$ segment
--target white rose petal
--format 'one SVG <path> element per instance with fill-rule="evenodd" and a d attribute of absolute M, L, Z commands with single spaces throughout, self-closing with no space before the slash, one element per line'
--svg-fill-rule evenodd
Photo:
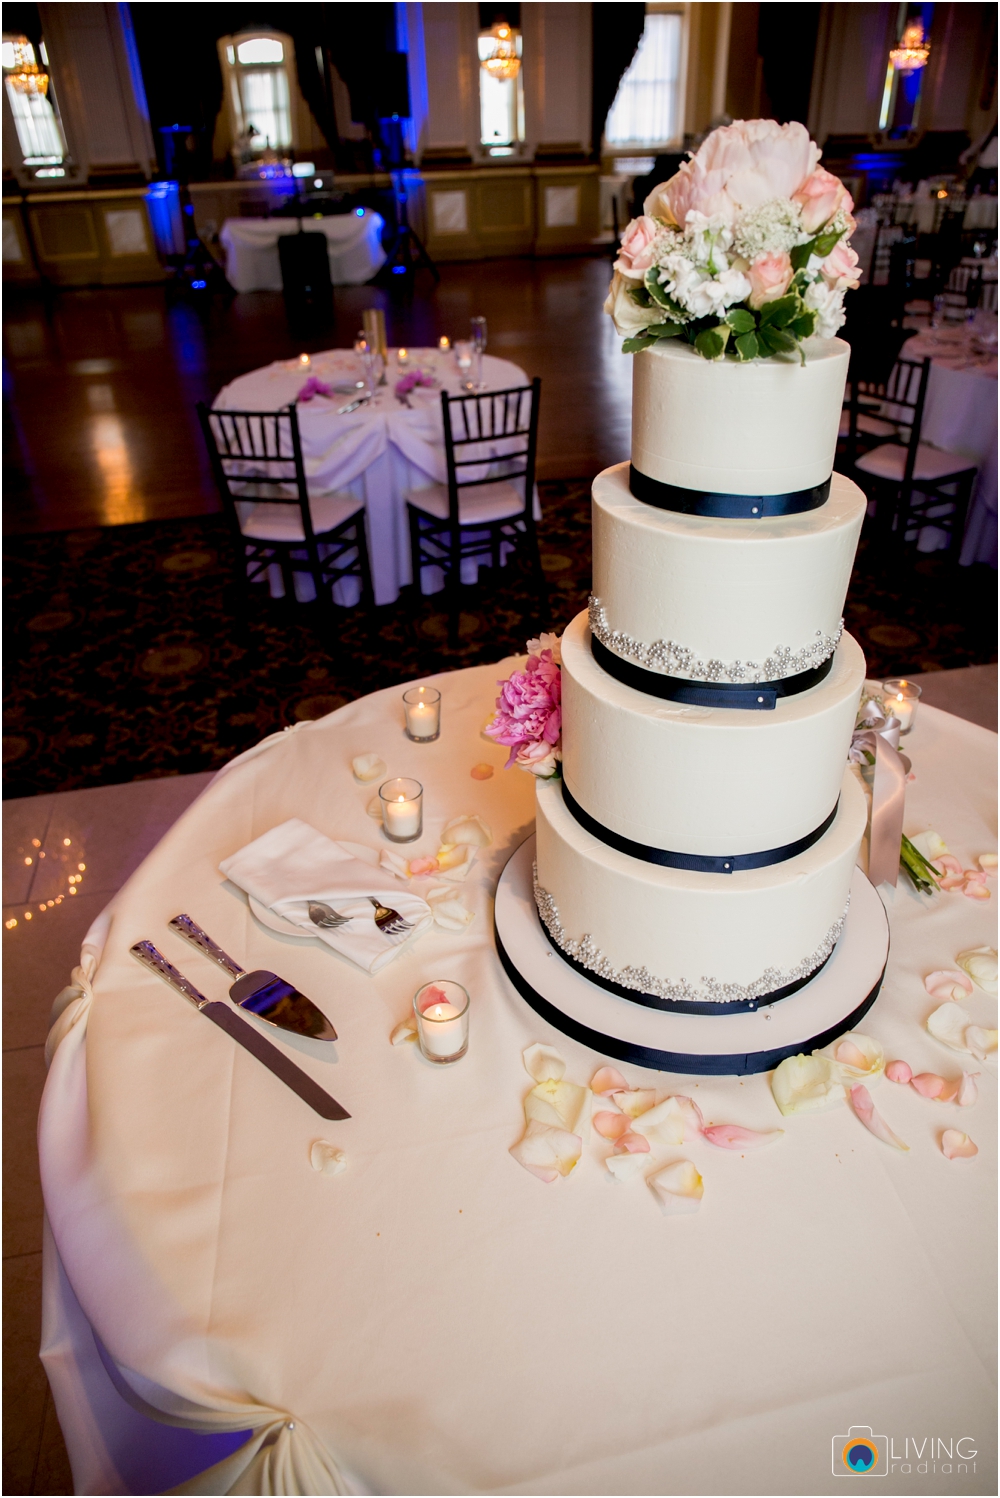
<path fill-rule="evenodd" d="M 441 830 L 440 841 L 443 847 L 451 847 L 457 845 L 467 845 L 477 847 L 486 847 L 494 840 L 490 827 L 478 815 L 470 813 L 453 819 Z"/>
<path fill-rule="evenodd" d="M 391 1033 L 390 1039 L 393 1046 L 397 1046 L 417 1040 L 417 1027 L 415 1017 L 411 1016 L 396 1026 Z"/>
<path fill-rule="evenodd" d="M 432 903 L 434 923 L 443 929 L 451 931 L 462 931 L 474 920 L 474 913 L 458 897 L 449 899 L 439 899 Z"/>
<path fill-rule="evenodd" d="M 368 782 L 385 777 L 387 770 L 385 762 L 375 753 L 368 753 L 355 757 L 352 761 L 352 770 L 355 776 L 359 781 Z"/>
<path fill-rule="evenodd" d="M 540 1082 L 528 1094 L 524 1102 L 525 1119 L 529 1122 L 533 1120 L 550 1125 L 564 1128 L 574 1133 L 583 1121 L 584 1110 L 590 1098 L 589 1090 L 564 1080 L 550 1078 Z"/>
<path fill-rule="evenodd" d="M 998 992 L 998 955 L 996 950 L 988 945 L 960 953 L 955 961 L 982 990 L 996 997 Z"/>
<path fill-rule="evenodd" d="M 702 1177 L 691 1162 L 682 1160 L 669 1165 L 647 1178 L 647 1183 L 658 1199 L 665 1214 L 673 1215 L 697 1212 L 703 1198 L 704 1186 Z"/>
<path fill-rule="evenodd" d="M 844 1084 L 848 1087 L 860 1081 L 871 1083 L 881 1080 L 885 1065 L 883 1048 L 877 1041 L 858 1032 L 849 1032 L 815 1054 L 828 1059 L 834 1063 Z"/>
<path fill-rule="evenodd" d="M 534 1044 L 524 1050 L 522 1059 L 527 1073 L 536 1083 L 551 1080 L 560 1080 L 564 1076 L 566 1063 L 559 1053 L 553 1049 L 542 1044 Z"/>
<path fill-rule="evenodd" d="M 310 1148 L 310 1164 L 315 1171 L 327 1175 L 336 1175 L 343 1172 L 347 1167 L 347 1158 L 343 1150 L 327 1141 L 320 1139 L 313 1142 Z"/>
<path fill-rule="evenodd" d="M 523 1136 L 509 1151 L 513 1158 L 527 1170 L 546 1183 L 554 1182 L 558 1178 L 568 1176 L 579 1161 L 582 1150 L 582 1139 L 562 1129 L 549 1126 L 534 1120 L 529 1123 Z"/>
<path fill-rule="evenodd" d="M 821 1055 L 808 1056 L 796 1055 L 781 1062 L 771 1077 L 771 1091 L 781 1112 L 784 1116 L 820 1111 L 836 1104 L 845 1102 L 846 1096 L 838 1064 Z"/>
<path fill-rule="evenodd" d="M 368 816 L 381 822 L 383 818 L 381 799 L 375 796 L 368 804 L 366 810 Z"/>
<path fill-rule="evenodd" d="M 609 1154 L 605 1162 L 606 1167 L 610 1174 L 619 1182 L 626 1183 L 635 1179 L 642 1174 L 648 1162 L 648 1155 L 640 1153 Z"/>

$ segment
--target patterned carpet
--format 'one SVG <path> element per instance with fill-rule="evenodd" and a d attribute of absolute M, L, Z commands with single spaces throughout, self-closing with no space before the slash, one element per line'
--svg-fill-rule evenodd
<path fill-rule="evenodd" d="M 7 660 L 4 732 L 5 798 L 214 769 L 267 734 L 297 720 L 318 718 L 357 696 L 422 674 L 488 662 L 520 649 L 527 635 L 546 625 L 560 629 L 586 604 L 590 583 L 589 480 L 543 482 L 542 557 L 550 594 L 547 617 L 543 620 L 526 570 L 516 561 L 467 590 L 458 650 L 449 650 L 441 597 L 400 599 L 367 619 L 359 610 L 335 611 L 327 623 L 311 607 L 271 600 L 262 588 L 248 589 L 240 579 L 228 530 L 222 517 L 7 538 L 5 549 Z M 847 627 L 860 640 L 875 678 L 995 661 L 996 574 L 988 567 L 954 568 L 935 555 L 885 568 L 862 544 L 846 610 Z"/>

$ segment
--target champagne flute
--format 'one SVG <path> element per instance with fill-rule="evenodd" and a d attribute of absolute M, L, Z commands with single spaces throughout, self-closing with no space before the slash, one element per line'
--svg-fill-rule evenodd
<path fill-rule="evenodd" d="M 354 352 L 360 363 L 361 371 L 366 383 L 366 393 L 374 395 L 374 385 L 372 381 L 372 375 L 370 358 L 371 350 L 369 342 L 363 330 L 357 334 L 353 344 Z"/>
<path fill-rule="evenodd" d="M 472 338 L 476 362 L 476 388 L 479 392 L 485 389 L 483 374 L 484 357 L 487 346 L 487 325 L 486 318 L 480 315 L 471 318 Z"/>

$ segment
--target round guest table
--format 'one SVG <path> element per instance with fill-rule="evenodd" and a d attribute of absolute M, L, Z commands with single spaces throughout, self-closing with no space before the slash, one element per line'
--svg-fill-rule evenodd
<path fill-rule="evenodd" d="M 283 290 L 278 248 L 279 236 L 300 232 L 322 233 L 327 241 L 331 283 L 335 285 L 360 285 L 370 280 L 384 264 L 386 256 L 381 243 L 382 217 L 371 209 L 346 214 L 314 218 L 226 219 L 219 236 L 225 254 L 227 279 L 236 291 Z"/>
<path fill-rule="evenodd" d="M 541 1041 L 566 1058 L 568 1079 L 586 1085 L 603 1059 L 547 1027 L 507 984 L 492 944 L 491 897 L 502 865 L 533 828 L 533 782 L 480 734 L 508 662 L 431 678 L 443 695 L 441 739 L 421 745 L 403 737 L 401 688 L 388 689 L 266 741 L 223 770 L 136 872 L 92 930 L 73 984 L 57 1001 L 39 1135 L 47 1221 L 43 1355 L 80 1492 L 407 1493 L 819 1493 L 839 1491 L 835 1464 L 853 1426 L 886 1438 L 887 1492 L 930 1492 L 906 1441 L 932 1435 L 964 1453 L 932 1491 L 993 1491 L 993 1359 L 995 1066 L 946 1050 L 927 1034 L 925 976 L 993 937 L 995 907 L 943 892 L 930 899 L 882 885 L 893 935 L 886 985 L 862 1028 L 918 1072 L 981 1071 L 977 1106 L 940 1105 L 883 1080 L 873 1101 L 910 1150 L 903 1155 L 869 1134 L 847 1107 L 781 1119 L 765 1077 L 684 1079 L 624 1067 L 630 1084 L 693 1095 L 708 1120 L 786 1132 L 770 1149 L 729 1152 L 696 1140 L 671 1153 L 693 1159 L 706 1182 L 698 1214 L 666 1218 L 644 1183 L 617 1184 L 602 1165 L 609 1146 L 587 1130 L 582 1159 L 569 1178 L 546 1186 L 507 1153 L 523 1132 L 524 1048 Z M 283 820 L 299 816 L 330 837 L 386 847 L 366 808 L 376 789 L 352 778 L 351 758 L 369 750 L 424 785 L 425 833 L 409 852 L 433 853 L 444 821 L 477 812 L 494 834 L 460 891 L 476 917 L 459 935 L 435 927 L 372 979 L 315 940 L 272 935 L 218 870 L 220 861 Z M 276 970 L 322 1006 L 340 1033 L 335 1047 L 283 1037 L 276 1043 L 350 1111 L 348 1121 L 328 1124 L 128 953 L 132 942 L 149 937 L 208 997 L 225 999 L 229 978 L 166 929 L 184 910 L 245 966 Z M 914 763 L 906 830 L 936 829 L 965 864 L 995 845 L 994 735 L 924 705 L 905 747 Z M 388 1038 L 427 979 L 456 978 L 472 995 L 469 1053 L 453 1066 L 435 1066 Z M 939 1146 L 947 1127 L 966 1129 L 980 1146 L 976 1160 L 948 1162 Z M 310 1146 L 320 1138 L 345 1151 L 347 1170 L 330 1176 L 310 1168 Z M 964 1004 L 977 1024 L 995 1026 L 996 1001 L 978 988 Z"/>

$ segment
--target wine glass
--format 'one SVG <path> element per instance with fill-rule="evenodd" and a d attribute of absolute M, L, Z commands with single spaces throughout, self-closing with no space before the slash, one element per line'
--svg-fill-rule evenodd
<path fill-rule="evenodd" d="M 456 341 L 454 345 L 455 358 L 462 380 L 462 388 L 468 391 L 474 388 L 470 378 L 470 372 L 472 368 L 474 352 L 473 344 L 468 341 Z"/>
<path fill-rule="evenodd" d="M 476 389 L 482 391 L 485 387 L 483 376 L 483 368 L 484 356 L 487 346 L 487 324 L 485 316 L 476 316 L 471 318 L 472 341 L 475 354 L 476 368 Z"/>
<path fill-rule="evenodd" d="M 374 395 L 374 386 L 371 379 L 370 356 L 370 345 L 364 332 L 359 332 L 356 336 L 353 347 L 354 352 L 360 364 L 362 374 L 366 382 L 366 389 Z"/>

